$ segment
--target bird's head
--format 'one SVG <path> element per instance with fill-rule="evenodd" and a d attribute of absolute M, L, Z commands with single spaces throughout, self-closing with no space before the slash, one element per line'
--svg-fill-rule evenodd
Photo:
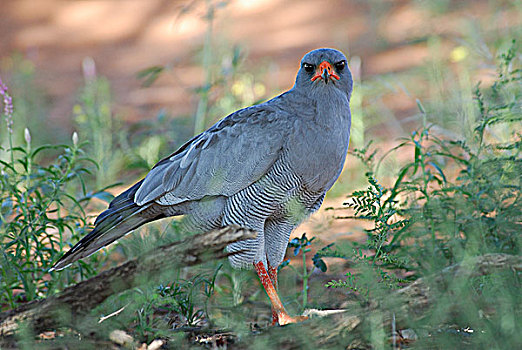
<path fill-rule="evenodd" d="M 321 95 L 324 93 L 329 93 L 336 89 L 346 94 L 349 98 L 351 94 L 353 86 L 352 76 L 348 66 L 347 60 L 344 54 L 337 50 L 329 48 L 321 48 L 309 52 L 301 59 L 301 66 L 296 79 L 295 87 L 302 90 Z"/>

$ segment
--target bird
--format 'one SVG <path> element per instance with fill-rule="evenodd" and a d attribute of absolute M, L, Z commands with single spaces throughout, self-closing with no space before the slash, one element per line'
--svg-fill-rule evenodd
<path fill-rule="evenodd" d="M 320 208 L 327 192 L 339 177 L 344 165 L 349 144 L 351 120 L 350 101 L 353 88 L 353 81 L 346 57 L 341 51 L 330 48 L 319 48 L 306 53 L 301 60 L 293 88 L 263 103 L 241 109 L 225 117 L 205 131 L 189 140 L 173 153 L 157 163 L 144 178 L 114 198 L 107 209 L 96 218 L 93 229 L 55 263 L 51 270 L 61 270 L 78 260 L 88 256 L 144 224 L 163 218 L 184 215 L 185 226 L 195 232 L 202 232 L 231 225 L 237 225 L 257 231 L 257 237 L 229 244 L 225 250 L 230 252 L 229 261 L 234 268 L 243 269 L 254 268 L 271 302 L 273 325 L 283 325 L 304 321 L 306 316 L 290 316 L 285 309 L 278 294 L 277 269 L 283 260 L 292 231 L 305 219 Z"/>

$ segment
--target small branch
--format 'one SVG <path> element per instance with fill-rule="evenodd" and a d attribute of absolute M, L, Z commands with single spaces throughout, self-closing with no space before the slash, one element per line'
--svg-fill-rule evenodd
<path fill-rule="evenodd" d="M 10 335 L 16 330 L 20 322 L 28 322 L 36 333 L 64 325 L 71 326 L 81 317 L 100 304 L 110 296 L 150 281 L 152 276 L 158 276 L 176 266 L 191 266 L 213 259 L 221 258 L 230 255 L 222 250 L 229 244 L 241 240 L 255 238 L 257 232 L 236 226 L 227 226 L 227 227 L 192 236 L 181 242 L 177 242 L 162 246 L 139 257 L 131 260 L 119 266 L 103 272 L 96 276 L 66 289 L 60 293 L 43 300 L 33 301 L 13 310 L 0 314 L 0 336 Z"/>

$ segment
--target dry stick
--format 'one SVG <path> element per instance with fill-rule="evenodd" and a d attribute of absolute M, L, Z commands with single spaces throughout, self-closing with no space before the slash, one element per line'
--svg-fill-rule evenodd
<path fill-rule="evenodd" d="M 236 226 L 227 226 L 227 227 L 192 236 L 181 242 L 177 242 L 162 246 L 139 257 L 131 260 L 119 266 L 103 272 L 96 276 L 66 289 L 60 293 L 43 300 L 34 301 L 12 310 L 0 314 L 0 336 L 13 334 L 21 321 L 29 324 L 36 333 L 61 326 L 71 326 L 84 315 L 107 299 L 108 297 L 147 282 L 152 276 L 156 276 L 177 266 L 189 266 L 198 264 L 211 259 L 221 258 L 230 255 L 222 250 L 229 244 L 241 240 L 255 238 L 257 232 Z"/>

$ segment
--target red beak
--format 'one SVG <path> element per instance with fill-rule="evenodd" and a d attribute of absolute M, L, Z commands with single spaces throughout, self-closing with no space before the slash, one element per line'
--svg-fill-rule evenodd
<path fill-rule="evenodd" d="M 310 80 L 314 81 L 317 79 L 321 79 L 325 81 L 325 83 L 328 83 L 329 79 L 333 79 L 334 78 L 338 80 L 341 78 L 336 74 L 336 73 L 329 62 L 325 61 L 321 62 L 317 70 L 315 75 Z"/>

